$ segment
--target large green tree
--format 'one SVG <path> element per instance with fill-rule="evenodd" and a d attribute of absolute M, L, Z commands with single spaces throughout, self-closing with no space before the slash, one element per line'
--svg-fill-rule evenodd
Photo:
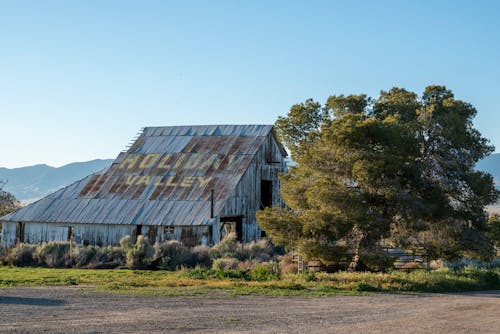
<path fill-rule="evenodd" d="M 258 213 L 259 224 L 277 244 L 297 248 L 305 257 L 349 262 L 354 270 L 365 267 L 374 268 L 387 265 L 387 260 L 382 249 L 383 243 L 425 252 L 429 258 L 453 259 L 465 255 L 488 257 L 492 255 L 493 249 L 487 233 L 488 228 L 483 206 L 495 201 L 497 196 L 491 175 L 473 170 L 476 162 L 494 150 L 473 126 L 472 121 L 477 111 L 468 103 L 455 99 L 452 92 L 441 86 L 428 86 L 422 96 L 399 88 L 383 91 L 376 100 L 365 95 L 331 96 L 323 106 L 311 100 L 292 107 L 288 116 L 279 118 L 276 125 L 280 138 L 290 150 L 297 165 L 281 178 L 282 184 L 281 194 L 288 208 L 270 208 Z"/>

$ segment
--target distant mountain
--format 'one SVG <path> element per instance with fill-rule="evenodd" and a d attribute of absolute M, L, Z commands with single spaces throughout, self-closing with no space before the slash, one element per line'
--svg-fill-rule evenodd
<path fill-rule="evenodd" d="M 19 201 L 28 202 L 43 197 L 82 178 L 97 171 L 110 166 L 113 160 L 109 159 L 99 159 L 91 161 L 73 163 L 57 168 L 43 164 L 25 167 L 9 169 L 7 168 L 0 168 L 0 180 L 7 181 L 4 190 L 11 192 Z"/>
<path fill-rule="evenodd" d="M 476 168 L 478 170 L 490 173 L 493 176 L 497 189 L 500 189 L 500 153 L 494 153 L 482 160 L 477 163 Z"/>

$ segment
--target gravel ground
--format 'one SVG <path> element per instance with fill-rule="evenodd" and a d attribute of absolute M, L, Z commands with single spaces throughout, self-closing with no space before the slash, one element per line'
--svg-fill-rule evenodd
<path fill-rule="evenodd" d="M 193 332 L 214 333 L 454 333 L 500 333 L 500 291 L 454 294 L 434 294 L 400 295 L 378 294 L 367 296 L 303 297 L 266 297 L 256 296 L 234 297 L 191 297 L 137 296 L 99 293 L 76 287 L 39 287 L 29 288 L 0 289 L 0 333 L 158 333 L 162 332 L 177 333 Z"/>

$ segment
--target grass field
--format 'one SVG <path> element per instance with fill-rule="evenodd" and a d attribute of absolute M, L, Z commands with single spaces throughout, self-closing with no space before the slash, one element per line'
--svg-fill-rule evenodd
<path fill-rule="evenodd" d="M 167 271 L 157 271 L 118 269 L 110 270 L 69 269 L 58 269 L 0 266 L 0 288 L 6 288 L 24 286 L 37 286 L 70 285 L 88 287 L 101 291 L 125 293 L 181 296 L 186 295 L 269 295 L 282 296 L 287 295 L 320 296 L 342 294 L 365 294 L 369 292 L 449 292 L 500 289 L 500 269 L 484 269 L 466 268 L 456 271 L 445 269 L 429 272 L 420 270 L 409 273 L 400 272 L 382 273 L 352 273 L 342 272 L 331 274 L 322 273 L 318 274 L 288 275 L 281 278 L 271 277 L 263 277 L 257 281 L 238 271 L 193 270 Z"/>

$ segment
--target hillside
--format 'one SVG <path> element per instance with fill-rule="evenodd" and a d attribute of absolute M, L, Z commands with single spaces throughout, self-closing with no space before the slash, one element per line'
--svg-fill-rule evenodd
<path fill-rule="evenodd" d="M 0 180 L 8 181 L 4 189 L 12 194 L 18 199 L 22 201 L 30 201 L 42 197 L 74 182 L 90 174 L 107 167 L 111 164 L 113 160 L 107 159 L 103 160 L 97 159 L 92 161 L 72 163 L 58 168 L 43 164 L 25 167 L 9 169 L 7 168 L 0 168 Z"/>
<path fill-rule="evenodd" d="M 480 161 L 477 165 L 477 169 L 483 171 L 485 171 L 493 175 L 495 182 L 496 186 L 500 189 L 500 153 L 496 153 L 491 155 Z"/>

